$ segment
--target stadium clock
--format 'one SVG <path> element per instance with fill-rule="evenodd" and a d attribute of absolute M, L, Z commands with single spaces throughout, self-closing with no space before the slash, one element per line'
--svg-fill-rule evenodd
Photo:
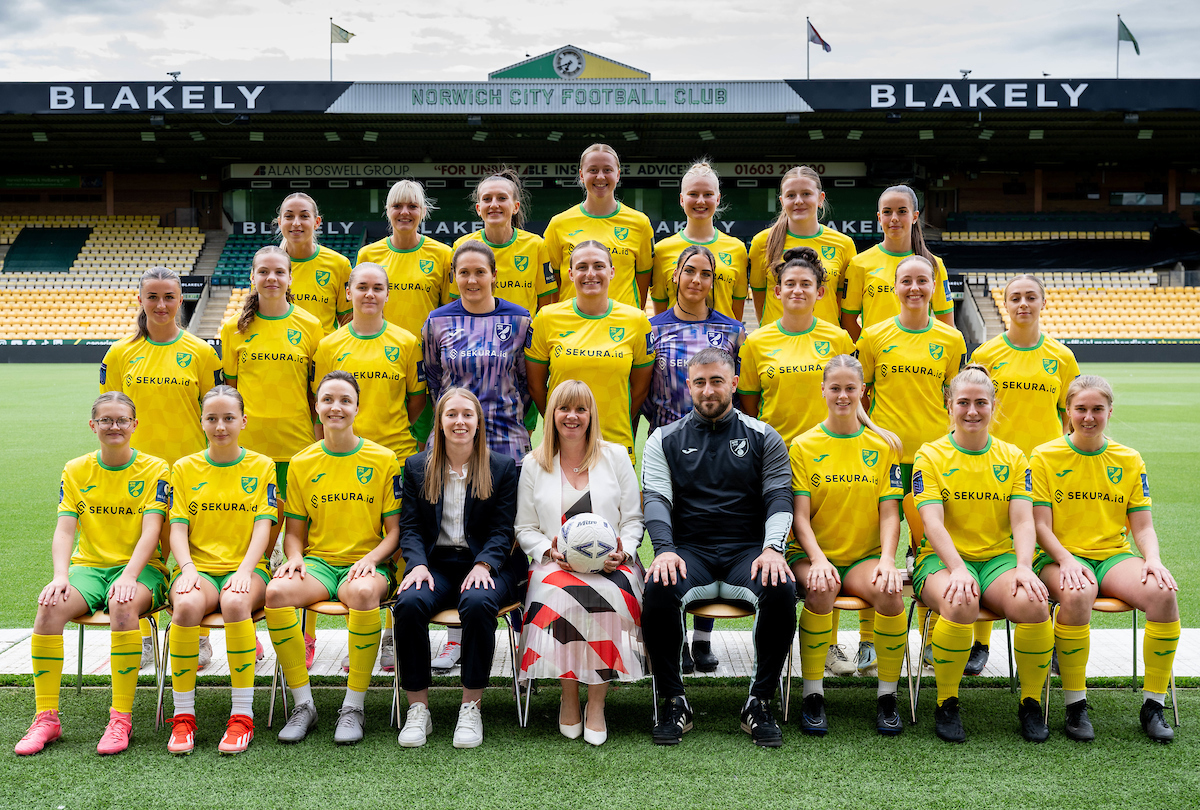
<path fill-rule="evenodd" d="M 565 79 L 577 78 L 585 66 L 585 57 L 580 51 L 572 47 L 566 47 L 555 54 L 553 63 L 556 74 Z"/>

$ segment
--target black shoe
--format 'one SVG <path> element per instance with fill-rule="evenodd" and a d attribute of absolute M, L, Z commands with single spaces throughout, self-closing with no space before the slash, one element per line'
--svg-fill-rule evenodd
<path fill-rule="evenodd" d="M 1060 672 L 1056 646 L 1052 651 L 1052 655 L 1050 669 L 1052 675 L 1061 676 Z"/>
<path fill-rule="evenodd" d="M 904 727 L 898 711 L 895 693 L 879 696 L 877 700 L 877 732 L 885 736 L 896 736 L 902 733 Z"/>
<path fill-rule="evenodd" d="M 712 652 L 711 641 L 693 641 L 692 646 L 692 656 L 694 660 L 695 670 L 701 672 L 713 672 L 718 668 L 719 660 Z"/>
<path fill-rule="evenodd" d="M 1140 720 L 1142 728 L 1150 740 L 1164 743 L 1171 742 L 1174 737 L 1174 732 L 1164 718 L 1164 706 L 1155 701 L 1146 699 L 1140 711 Z"/>
<path fill-rule="evenodd" d="M 683 674 L 692 674 L 694 671 L 694 664 L 690 649 L 688 644 L 685 639 L 682 649 L 681 670 Z"/>
<path fill-rule="evenodd" d="M 1039 702 L 1032 698 L 1026 698 L 1021 702 L 1018 712 L 1018 716 L 1021 728 L 1021 733 L 1024 739 L 1030 742 L 1045 742 L 1049 736 L 1049 729 L 1045 722 L 1042 708 Z"/>
<path fill-rule="evenodd" d="M 1093 741 L 1095 736 L 1093 727 L 1088 716 L 1086 700 L 1080 700 L 1065 707 L 1065 720 L 1064 731 L 1067 737 L 1077 741 L 1088 742 Z"/>
<path fill-rule="evenodd" d="M 964 675 L 973 676 L 977 676 L 981 674 L 987 663 L 989 658 L 989 646 L 976 641 L 972 647 L 967 663 L 964 670 Z"/>
<path fill-rule="evenodd" d="M 939 738 L 945 741 L 954 743 L 965 742 L 966 736 L 962 723 L 959 708 L 959 701 L 957 697 L 950 697 L 942 704 L 936 707 L 934 716 L 936 733 Z"/>
<path fill-rule="evenodd" d="M 660 710 L 659 721 L 652 731 L 653 742 L 660 745 L 675 745 L 680 743 L 684 733 L 693 729 L 693 713 L 683 696 L 670 697 L 664 701 Z"/>
<path fill-rule="evenodd" d="M 754 743 L 762 747 L 781 747 L 783 742 L 782 731 L 772 714 L 769 701 L 752 696 L 748 701 L 741 714 L 741 726 L 743 730 L 750 734 Z"/>
<path fill-rule="evenodd" d="M 804 697 L 802 702 L 800 723 L 805 734 L 817 736 L 824 736 L 828 730 L 828 725 L 824 699 L 823 695 L 814 693 Z"/>

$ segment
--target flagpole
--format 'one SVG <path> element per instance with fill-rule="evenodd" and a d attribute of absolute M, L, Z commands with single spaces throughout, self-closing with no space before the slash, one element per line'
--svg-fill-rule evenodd
<path fill-rule="evenodd" d="M 1119 66 L 1120 44 L 1120 27 L 1121 23 L 1120 14 L 1117 14 L 1118 22 L 1117 52 L 1116 59 L 1116 79 L 1119 79 Z"/>
<path fill-rule="evenodd" d="M 330 36 L 330 81 L 333 82 L 333 47 L 332 49 L 333 39 L 332 34 Z M 329 18 L 330 26 L 330 31 L 332 32 L 332 17 Z"/>
<path fill-rule="evenodd" d="M 811 26 L 810 20 L 806 16 L 806 29 L 805 33 L 806 43 L 806 80 L 811 80 L 810 61 L 810 57 L 811 37 L 809 33 Z"/>

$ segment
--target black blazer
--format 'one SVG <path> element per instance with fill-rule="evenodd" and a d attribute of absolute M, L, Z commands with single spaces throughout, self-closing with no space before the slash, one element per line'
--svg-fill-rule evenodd
<path fill-rule="evenodd" d="M 514 556 L 515 538 L 514 528 L 517 500 L 518 477 L 514 460 L 508 456 L 492 452 L 489 456 L 493 488 L 491 497 L 481 501 L 467 488 L 464 507 L 464 523 L 465 537 L 476 563 L 485 562 L 496 572 L 512 563 L 515 556 L 525 557 L 518 552 Z M 428 450 L 409 457 L 405 462 L 403 474 L 403 498 L 400 526 L 400 546 L 408 571 L 419 565 L 429 566 L 428 560 L 433 551 L 440 531 L 443 499 L 431 504 L 423 495 L 426 466 L 429 454 Z"/>

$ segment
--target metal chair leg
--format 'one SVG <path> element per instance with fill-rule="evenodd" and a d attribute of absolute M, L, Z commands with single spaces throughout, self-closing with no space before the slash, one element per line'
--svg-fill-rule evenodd
<path fill-rule="evenodd" d="M 910 706 L 911 722 L 916 724 L 916 704 L 914 696 L 913 660 L 910 651 L 909 635 L 911 631 L 912 618 L 916 608 L 917 599 L 913 598 L 910 603 L 907 615 L 905 641 L 905 662 Z M 917 660 L 921 660 L 920 653 Z M 920 676 L 918 672 L 918 681 Z"/>
<path fill-rule="evenodd" d="M 158 673 L 155 725 L 156 730 L 165 722 L 164 701 L 165 684 L 166 680 L 164 671 L 160 669 Z M 164 631 L 164 639 L 162 652 L 164 661 L 169 662 L 170 640 L 171 623 L 169 621 Z"/>
<path fill-rule="evenodd" d="M 1018 686 L 1014 668 L 1013 638 L 1012 635 L 1011 624 L 1007 618 L 1005 618 L 1005 625 L 1006 641 L 1008 649 L 1008 662 L 1009 670 L 1010 692 L 1014 694 L 1018 694 Z"/>
<path fill-rule="evenodd" d="M 1132 609 L 1132 663 L 1131 690 L 1136 692 L 1138 688 L 1137 670 L 1138 660 L 1137 627 L 1137 617 L 1138 613 L 1137 609 Z"/>
<path fill-rule="evenodd" d="M 781 681 L 781 686 L 783 717 L 785 724 L 788 720 L 790 705 L 790 693 L 792 678 L 793 652 L 794 646 L 789 644 L 789 650 L 786 665 L 786 685 Z"/>
<path fill-rule="evenodd" d="M 1175 723 L 1177 727 L 1180 725 L 1180 719 L 1179 710 L 1176 693 L 1175 678 L 1173 670 L 1172 669 L 1170 680 L 1170 693 Z"/>
<path fill-rule="evenodd" d="M 924 650 L 928 641 L 928 636 L 930 628 L 933 611 L 929 610 L 922 625 L 922 630 L 919 650 L 918 655 L 918 667 L 923 668 Z M 912 695 L 912 700 L 914 719 L 915 724 L 916 705 L 918 705 L 922 679 L 922 673 L 920 669 L 915 680 L 915 688 Z"/>
<path fill-rule="evenodd" d="M 522 710 L 521 698 L 519 684 L 519 666 L 517 640 L 511 611 L 504 616 L 509 635 L 514 697 L 516 704 L 516 708 L 519 727 L 525 728 L 525 714 Z"/>
<path fill-rule="evenodd" d="M 76 685 L 77 695 L 81 694 L 83 669 L 82 663 L 84 646 L 84 625 L 78 625 L 78 651 L 77 662 L 78 668 Z"/>
<path fill-rule="evenodd" d="M 161 697 L 162 685 L 165 681 L 166 652 L 160 650 L 159 643 L 157 621 L 154 612 L 147 617 L 151 630 L 151 648 L 155 674 L 156 684 L 159 688 L 159 694 Z M 157 731 L 161 723 L 161 707 L 156 715 L 155 731 Z"/>

